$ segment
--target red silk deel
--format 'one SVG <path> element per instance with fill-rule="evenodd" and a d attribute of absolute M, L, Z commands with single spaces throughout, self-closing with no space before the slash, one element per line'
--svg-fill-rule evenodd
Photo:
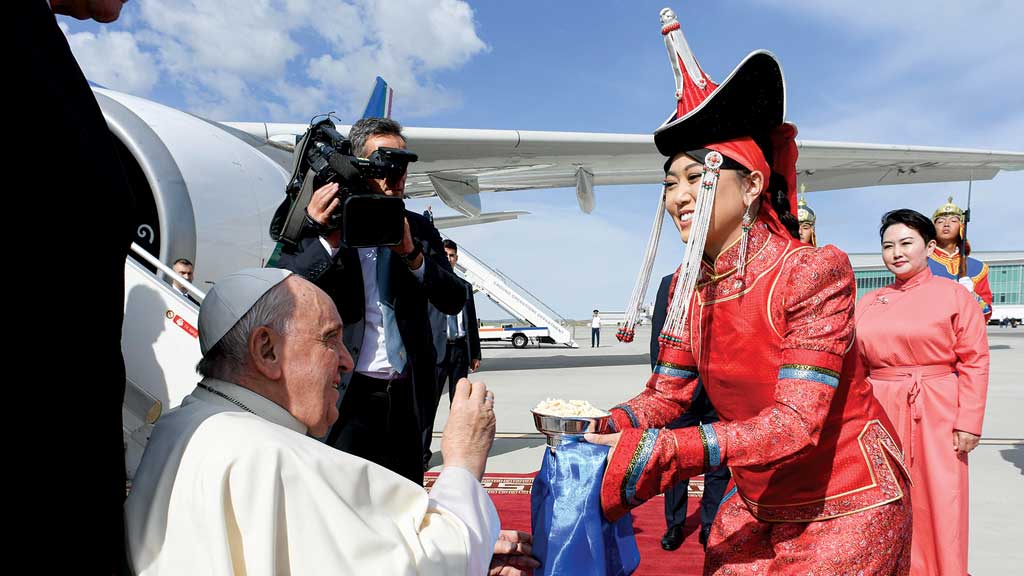
<path fill-rule="evenodd" d="M 874 396 L 856 354 L 852 353 L 855 280 L 847 256 L 833 247 L 813 248 L 772 230 L 763 210 L 749 237 L 746 270 L 742 278 L 736 277 L 737 246 L 730 247 L 714 263 L 706 262 L 692 300 L 679 346 L 662 346 L 654 372 L 641 395 L 612 410 L 615 429 L 639 429 L 621 438 L 605 476 L 602 499 L 608 517 L 613 519 L 673 482 L 696 475 L 716 465 L 730 466 L 741 497 L 753 516 L 767 522 L 811 522 L 864 511 L 903 498 L 895 475 L 903 474 L 901 450 L 890 423 Z M 659 430 L 685 411 L 698 385 L 703 386 L 722 421 L 684 430 Z"/>

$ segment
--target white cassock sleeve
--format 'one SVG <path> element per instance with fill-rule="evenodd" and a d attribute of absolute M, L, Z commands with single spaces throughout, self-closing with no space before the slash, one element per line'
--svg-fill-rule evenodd
<path fill-rule="evenodd" d="M 230 535 L 232 517 L 250 536 L 257 535 L 256 546 L 240 545 L 247 566 L 278 566 L 272 573 L 311 574 L 319 573 L 485 575 L 499 530 L 498 518 L 490 499 L 469 472 L 453 467 L 439 478 L 433 499 L 421 487 L 377 465 L 316 443 L 329 452 L 330 460 L 306 459 L 311 455 L 262 450 L 236 462 L 231 470 L 226 490 L 230 496 L 232 510 L 225 509 L 226 529 Z M 266 473 L 277 468 L 278 474 Z"/>
<path fill-rule="evenodd" d="M 182 574 L 316 575 L 320 574 L 443 575 L 485 575 L 499 530 L 497 514 L 489 497 L 469 471 L 454 467 L 443 470 L 431 495 L 418 485 L 386 469 L 279 426 L 268 425 L 253 417 L 233 413 L 211 416 L 183 442 L 165 452 L 154 452 L 150 471 L 138 475 L 127 507 L 132 558 L 139 575 Z"/>
<path fill-rule="evenodd" d="M 471 554 L 469 564 L 473 574 L 487 574 L 494 546 L 498 538 L 500 529 L 500 520 L 491 500 L 473 474 L 461 467 L 445 466 L 431 489 L 430 496 L 431 502 L 449 511 L 464 522 L 469 534 Z M 479 511 L 486 511 L 486 515 L 481 515 Z"/>

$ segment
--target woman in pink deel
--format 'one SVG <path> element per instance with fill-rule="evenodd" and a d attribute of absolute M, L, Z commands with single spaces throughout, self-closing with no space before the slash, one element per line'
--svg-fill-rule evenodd
<path fill-rule="evenodd" d="M 913 531 L 911 573 L 915 575 L 962 575 L 967 574 L 969 501 L 968 488 L 968 453 L 976 447 L 981 434 L 989 372 L 989 352 L 984 317 L 974 297 L 958 283 L 932 275 L 927 260 L 935 244 L 935 229 L 929 219 L 913 210 L 903 209 L 886 213 L 880 228 L 884 265 L 896 276 L 896 282 L 862 298 L 856 310 L 857 345 L 876 395 L 898 432 L 912 480 Z"/>

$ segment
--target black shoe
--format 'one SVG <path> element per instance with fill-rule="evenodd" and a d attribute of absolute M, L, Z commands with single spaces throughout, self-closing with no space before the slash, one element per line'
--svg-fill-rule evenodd
<path fill-rule="evenodd" d="M 684 539 L 683 526 L 679 525 L 675 525 L 668 528 L 661 541 L 662 548 L 667 551 L 674 551 L 680 547 Z"/>
<path fill-rule="evenodd" d="M 706 526 L 702 526 L 699 535 L 699 541 L 706 551 L 707 545 L 708 540 L 711 527 L 710 525 Z"/>

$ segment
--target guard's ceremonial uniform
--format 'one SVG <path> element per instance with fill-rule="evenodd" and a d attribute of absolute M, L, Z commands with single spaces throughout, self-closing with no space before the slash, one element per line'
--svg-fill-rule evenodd
<path fill-rule="evenodd" d="M 970 252 L 970 244 L 965 242 L 967 255 L 966 278 L 970 278 L 973 288 L 973 295 L 982 311 L 986 322 L 992 317 L 992 311 L 993 296 L 988 279 L 989 269 L 987 264 L 969 256 Z M 933 275 L 959 281 L 960 277 L 961 256 L 958 248 L 951 253 L 941 248 L 936 246 L 929 258 L 928 264 Z M 964 211 L 955 204 L 950 196 L 947 203 L 937 209 L 933 215 L 933 222 L 941 216 L 958 216 L 963 223 Z M 960 233 L 962 238 L 963 226 L 961 223 Z"/>

